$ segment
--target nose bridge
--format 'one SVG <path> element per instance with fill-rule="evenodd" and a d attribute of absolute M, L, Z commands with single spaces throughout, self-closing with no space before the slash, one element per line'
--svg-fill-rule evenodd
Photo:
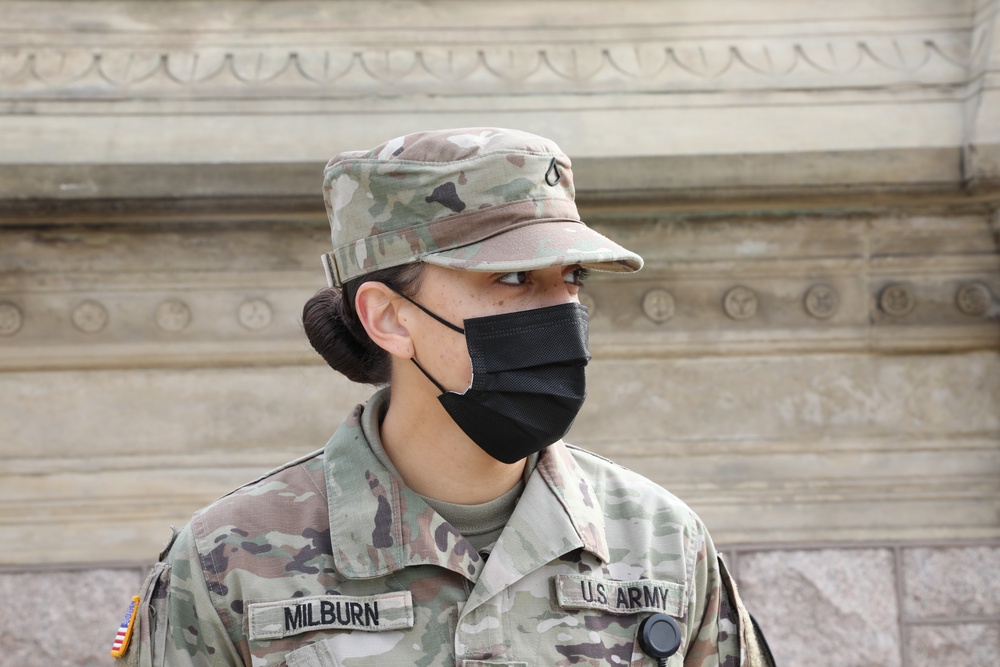
<path fill-rule="evenodd" d="M 578 288 L 565 280 L 563 274 L 564 269 L 560 267 L 553 267 L 553 269 L 546 270 L 543 277 L 538 282 L 539 287 L 538 294 L 538 307 L 558 305 L 579 302 L 578 293 Z"/>

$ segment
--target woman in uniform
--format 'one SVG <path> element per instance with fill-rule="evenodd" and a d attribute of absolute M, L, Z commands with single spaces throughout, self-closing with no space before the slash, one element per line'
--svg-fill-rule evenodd
<path fill-rule="evenodd" d="M 309 341 L 331 367 L 357 382 L 381 386 L 366 404 L 357 406 L 323 450 L 288 464 L 200 510 L 172 542 L 146 581 L 116 654 L 144 665 L 367 666 L 679 665 L 709 667 L 763 664 L 751 623 L 702 523 L 682 502 L 645 478 L 561 441 L 584 402 L 589 320 L 578 294 L 589 271 L 634 272 L 642 258 L 585 226 L 576 211 L 571 163 L 555 144 L 536 135 L 494 127 L 416 133 L 397 138 L 368 151 L 341 153 L 326 167 L 324 189 L 334 248 L 322 256 L 330 285 L 305 304 L 303 322 Z"/>

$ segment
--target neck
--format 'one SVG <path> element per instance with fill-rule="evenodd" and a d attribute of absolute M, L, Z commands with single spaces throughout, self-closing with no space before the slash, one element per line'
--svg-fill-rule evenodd
<path fill-rule="evenodd" d="M 457 426 L 438 401 L 436 391 L 425 377 L 394 377 L 390 404 L 380 430 L 383 447 L 407 485 L 420 495 L 456 504 L 479 504 L 498 498 L 516 485 L 523 474 L 525 460 L 510 464 L 505 464 L 491 457 L 477 445 Z"/>

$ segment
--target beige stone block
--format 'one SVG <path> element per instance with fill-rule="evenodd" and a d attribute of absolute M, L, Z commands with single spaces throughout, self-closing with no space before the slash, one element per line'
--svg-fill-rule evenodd
<path fill-rule="evenodd" d="M 230 490 L 283 463 L 321 448 L 356 403 L 366 400 L 372 388 L 351 384 L 323 365 L 293 367 L 108 371 L 29 374 L 0 373 L 0 394 L 11 400 L 0 401 L 0 421 L 7 429 L 0 448 L 0 563 L 17 563 L 143 560 L 153 558 L 169 535 L 169 525 L 183 526 L 194 511 Z"/>
<path fill-rule="evenodd" d="M 819 441 L 875 435 L 995 434 L 1000 428 L 1000 356 L 992 352 L 923 356 L 815 355 L 651 360 L 596 359 L 588 369 L 591 392 L 576 425 L 588 443 L 614 445 L 625 443 L 705 441 L 746 439 L 766 448 L 768 440 L 801 438 Z"/>
<path fill-rule="evenodd" d="M 0 573 L 0 650 L 4 664 L 22 667 L 92 667 L 114 664 L 110 654 L 111 645 L 132 596 L 138 594 L 143 575 L 136 569 L 93 569 L 65 572 Z"/>
<path fill-rule="evenodd" d="M 946 272 L 954 267 L 957 259 L 962 256 L 979 255 L 988 263 L 997 251 L 992 241 L 989 216 L 964 214 L 942 215 L 920 211 L 910 215 L 884 215 L 874 216 L 864 224 L 868 229 L 865 236 L 871 240 L 868 249 L 876 272 L 886 274 L 903 271 L 922 261 L 927 263 L 920 267 L 935 273 Z"/>
<path fill-rule="evenodd" d="M 1000 504 L 1000 449 L 998 445 L 1000 374 L 994 354 L 973 355 L 872 357 L 858 355 L 658 360 L 596 360 L 591 366 L 589 398 L 570 435 L 574 441 L 644 473 L 692 505 L 720 542 L 953 539 L 998 537 Z"/>
<path fill-rule="evenodd" d="M 225 205 L 216 210 L 213 217 L 217 222 L 184 222 L 182 214 L 175 214 L 150 225 L 140 211 L 118 220 L 116 225 L 103 226 L 69 222 L 62 225 L 4 228 L 0 258 L 11 274 L 3 277 L 3 286 L 28 290 L 68 289 L 72 287 L 94 288 L 106 285 L 124 286 L 137 283 L 147 286 L 197 287 L 220 284 L 232 285 L 255 275 L 265 278 L 268 285 L 285 284 L 301 272 L 318 272 L 319 282 L 326 285 L 319 256 L 331 243 L 329 225 L 322 211 L 321 182 L 316 182 L 311 192 L 317 196 L 318 209 L 313 215 L 273 216 L 263 212 L 263 219 L 227 218 Z M 321 179 L 322 165 L 316 175 Z"/>
<path fill-rule="evenodd" d="M 995 354 L 981 353 L 935 357 L 782 357 L 685 360 L 595 360 L 590 370 L 590 398 L 568 438 L 646 474 L 690 503 L 700 513 L 720 542 L 997 538 L 1000 466 L 995 405 L 1000 402 Z M 7 563 L 149 558 L 165 540 L 167 525 L 183 525 L 194 510 L 272 467 L 321 447 L 354 404 L 368 398 L 371 388 L 353 385 L 322 365 L 245 368 L 148 369 L 0 374 L 0 419 L 6 426 L 0 487 L 0 557 Z"/>
<path fill-rule="evenodd" d="M 982 31 L 983 45 L 988 49 L 982 49 L 974 63 L 974 75 L 981 77 L 984 82 L 967 104 L 971 119 L 970 142 L 976 149 L 967 155 L 965 168 L 982 180 L 997 182 L 1000 178 L 1000 97 L 997 84 L 1000 79 L 1000 26 L 996 19 L 995 7 L 985 2 L 977 13 L 977 28 Z"/>
<path fill-rule="evenodd" d="M 874 499 L 862 495 L 860 500 L 852 502 L 849 490 L 828 494 L 804 491 L 798 498 L 782 502 L 762 500 L 755 494 L 727 496 L 724 488 L 717 492 L 688 493 L 681 489 L 678 494 L 698 513 L 720 544 L 803 543 L 911 541 L 927 539 L 995 539 L 998 532 L 995 521 L 1000 505 L 995 498 L 939 498 L 949 492 L 936 490 L 914 499 L 908 491 L 901 499 L 886 497 Z M 671 490 L 670 479 L 663 483 Z"/>
<path fill-rule="evenodd" d="M 922 624 L 911 626 L 907 632 L 907 647 L 910 667 L 939 667 L 943 665 L 960 665 L 964 667 L 995 667 L 1000 661 L 1000 624 L 979 624 L 969 623 L 950 625 L 926 625 Z"/>
<path fill-rule="evenodd" d="M 272 451 L 307 453 L 322 446 L 354 405 L 368 397 L 373 389 L 351 383 L 325 365 L 214 369 L 210 368 L 114 371 L 88 371 L 34 374 L 0 373 L 0 393 L 11 398 L 0 403 L 0 423 L 7 425 L 1 451 L 7 458 L 29 457 L 52 466 L 52 472 L 66 472 L 59 460 L 62 456 L 95 458 L 120 457 L 125 461 L 170 454 L 245 454 Z"/>
<path fill-rule="evenodd" d="M 590 394 L 572 432 L 573 440 L 614 453 L 649 454 L 668 442 L 668 450 L 692 453 L 704 443 L 748 443 L 753 450 L 768 449 L 768 442 L 825 442 L 832 446 L 836 439 L 897 435 L 903 428 L 911 439 L 984 436 L 1000 429 L 1000 417 L 994 409 L 1000 401 L 1000 359 L 991 353 L 926 357 L 839 356 L 650 360 L 595 360 L 589 368 Z M 76 451 L 79 455 L 154 454 L 164 451 L 251 450 L 321 445 L 353 404 L 369 395 L 372 389 L 350 383 L 324 365 L 218 369 L 209 368 L 0 374 L 0 384 L 7 399 L 0 404 L 0 416 L 7 429 L 4 451 L 9 455 L 29 452 L 49 456 Z M 886 441 L 905 452 L 908 438 Z"/>
<path fill-rule="evenodd" d="M 977 546 L 973 547 L 947 547 L 908 548 L 903 550 L 904 612 L 909 619 L 930 619 L 948 617 L 975 618 L 1000 616 L 1000 552 L 1000 546 Z"/>
<path fill-rule="evenodd" d="M 885 549 L 825 549 L 813 551 L 780 551 L 744 554 L 740 556 L 739 569 L 740 588 L 745 604 L 761 625 L 778 665 L 808 665 L 818 667 L 897 667 L 902 664 L 892 551 Z"/>
<path fill-rule="evenodd" d="M 836 107 L 813 105 L 755 108 L 745 106 L 701 109 L 696 117 L 683 107 L 642 108 L 627 100 L 613 110 L 576 108 L 568 121 L 558 97 L 534 100 L 542 119 L 525 120 L 523 111 L 503 104 L 489 114 L 492 126 L 515 127 L 549 135 L 572 156 L 601 157 L 629 146 L 628 155 L 659 157 L 685 155 L 779 154 L 806 151 L 797 162 L 804 167 L 797 173 L 787 167 L 781 170 L 782 179 L 798 185 L 824 185 L 818 179 L 840 163 L 817 160 L 821 152 L 843 151 L 856 158 L 865 150 L 912 151 L 912 166 L 882 178 L 899 182 L 900 176 L 930 168 L 920 156 L 932 157 L 934 150 L 949 149 L 960 144 L 960 103 L 944 100 L 909 106 L 908 123 L 896 123 L 899 103 L 864 104 Z M 415 119 L 410 108 L 393 109 L 391 104 L 377 98 L 365 103 L 384 112 L 375 117 L 358 109 L 340 113 L 337 123 L 331 122 L 331 111 L 310 112 L 309 105 L 288 105 L 277 113 L 201 115 L 192 117 L 176 114 L 153 117 L 81 116 L 72 128 L 57 116 L 0 116 L 0 130 L 9 140 L 3 164 L 43 165 L 52 163 L 129 165 L 200 164 L 253 164 L 313 162 L 320 168 L 336 152 L 368 148 L 400 134 L 436 127 L 464 127 L 482 125 L 480 112 L 452 111 L 440 102 L 433 120 Z M 80 182 L 46 194 L 90 198 L 128 193 L 98 191 L 98 181 Z M 716 183 L 730 187 L 780 184 L 770 175 L 748 170 L 736 173 L 743 179 Z M 59 153 L 57 137 L 75 139 L 73 154 Z M 815 131 L 816 126 L 840 126 L 844 131 L 839 136 Z M 610 183 L 620 189 L 637 184 L 616 174 Z M 836 184 L 855 182 L 848 170 L 840 170 Z M 602 129 L 599 143 L 592 133 L 572 134 L 572 130 Z M 642 164 L 644 177 L 639 183 L 648 180 L 656 163 Z M 148 184 L 139 190 L 148 194 L 156 191 L 155 184 Z M 673 126 L 671 134 L 658 131 L 664 125 Z M 288 123 L 289 115 L 297 110 L 296 123 Z M 234 141 L 233 137 L 252 137 L 254 141 Z M 954 170 L 938 168 L 939 177 Z M 718 173 L 729 171 L 719 163 Z M 361 136 L 352 128 L 364 128 Z"/>

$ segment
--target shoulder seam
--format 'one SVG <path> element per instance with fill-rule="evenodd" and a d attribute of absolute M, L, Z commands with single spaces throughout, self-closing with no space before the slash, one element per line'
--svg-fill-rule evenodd
<path fill-rule="evenodd" d="M 206 590 L 211 607 L 218 621 L 225 630 L 228 639 L 235 653 L 241 653 L 239 646 L 238 630 L 232 627 L 232 623 L 221 613 L 217 598 L 225 599 L 209 584 L 208 575 L 204 567 L 204 558 L 212 561 L 213 574 L 216 578 L 215 584 L 221 583 L 216 575 L 220 571 L 213 549 L 203 553 L 199 536 L 195 529 L 195 521 L 203 521 L 202 517 L 195 516 L 190 523 L 192 544 L 199 568 L 200 579 Z M 200 532 L 204 535 L 208 534 L 203 525 Z"/>
<path fill-rule="evenodd" d="M 243 489 L 258 483 L 278 473 L 301 464 L 323 454 L 325 448 L 321 448 L 308 454 L 301 456 L 258 476 L 258 477 L 230 490 L 205 507 L 211 507 L 214 503 L 235 493 Z"/>
<path fill-rule="evenodd" d="M 610 459 L 580 446 L 564 442 L 565 447 L 572 451 L 591 456 L 598 459 L 617 466 L 622 467 Z"/>
<path fill-rule="evenodd" d="M 592 457 L 613 467 L 628 471 L 633 472 L 631 469 L 623 465 L 604 456 L 579 446 L 567 443 L 562 443 L 572 452 L 575 454 L 580 454 Z"/>

